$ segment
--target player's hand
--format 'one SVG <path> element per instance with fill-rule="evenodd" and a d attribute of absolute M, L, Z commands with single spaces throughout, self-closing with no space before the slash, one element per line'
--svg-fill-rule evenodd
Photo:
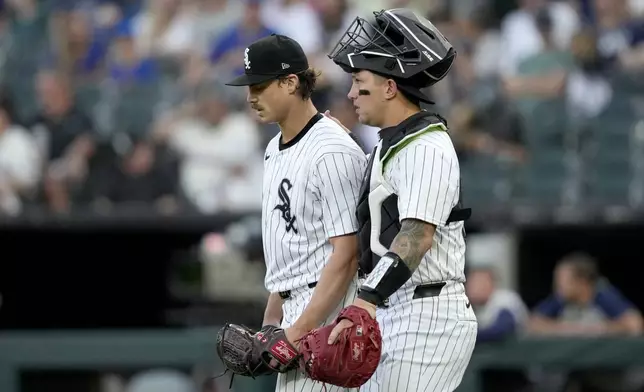
<path fill-rule="evenodd" d="M 354 325 L 350 320 L 344 319 L 337 324 L 331 332 L 328 339 L 328 344 L 331 345 L 335 343 L 340 335 L 344 330 L 352 327 Z M 375 319 L 376 315 L 376 311 L 377 307 L 373 304 L 358 298 L 354 301 L 353 305 L 364 309 L 368 312 L 371 317 Z"/>
<path fill-rule="evenodd" d="M 340 127 L 342 127 L 347 133 L 351 133 L 351 131 L 345 126 L 336 118 L 332 116 L 331 115 L 329 110 L 326 110 L 323 115 L 337 123 Z"/>
<path fill-rule="evenodd" d="M 331 332 L 328 339 L 328 344 L 331 345 L 335 344 L 335 343 L 342 332 L 347 329 L 352 327 L 354 322 L 350 322 L 352 321 L 346 319 L 342 319 L 334 328 Z"/>
<path fill-rule="evenodd" d="M 284 330 L 287 339 L 296 349 L 300 349 L 299 348 L 300 339 L 307 333 L 298 327 L 293 326 Z M 278 361 L 274 359 L 270 359 L 270 366 L 275 367 L 279 365 Z"/>

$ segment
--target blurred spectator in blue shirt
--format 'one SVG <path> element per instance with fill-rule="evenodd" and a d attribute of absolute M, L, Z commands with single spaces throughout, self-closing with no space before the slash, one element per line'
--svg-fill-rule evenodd
<path fill-rule="evenodd" d="M 268 28 L 262 23 L 260 14 L 261 0 L 244 0 L 246 5 L 242 19 L 232 27 L 221 34 L 213 43 L 212 50 L 209 57 L 211 61 L 215 66 L 220 67 L 222 72 L 238 75 L 244 72 L 243 55 L 243 50 L 253 42 L 259 39 L 274 33 L 274 31 Z"/>
<path fill-rule="evenodd" d="M 547 334 L 595 335 L 608 334 L 627 334 L 632 335 L 642 333 L 642 318 L 639 310 L 614 287 L 600 277 L 595 261 L 589 256 L 582 254 L 573 254 L 562 259 L 557 266 L 554 273 L 555 293 L 539 304 L 534 311 L 530 325 L 531 332 Z"/>
<path fill-rule="evenodd" d="M 59 70 L 64 71 L 75 78 L 80 77 L 96 76 L 98 71 L 102 70 L 103 61 L 108 50 L 111 30 L 122 19 L 122 13 L 117 4 L 107 0 L 65 0 L 61 1 L 45 2 L 55 12 L 49 22 L 51 26 L 48 32 L 54 34 L 50 37 L 53 51 L 51 59 Z"/>
<path fill-rule="evenodd" d="M 69 32 L 66 49 L 67 54 L 71 60 L 74 72 L 74 79 L 101 76 L 100 72 L 103 68 L 104 62 L 109 46 L 109 28 L 102 28 L 98 26 L 93 26 L 90 17 L 87 13 L 79 11 L 75 11 L 70 14 L 68 27 Z"/>
<path fill-rule="evenodd" d="M 498 288 L 495 281 L 494 271 L 490 268 L 479 267 L 470 271 L 467 278 L 466 287 L 467 294 L 475 312 L 479 325 L 477 342 L 487 342 L 500 340 L 514 336 L 521 331 L 528 317 L 528 311 L 518 294 L 510 290 Z"/>
<path fill-rule="evenodd" d="M 118 26 L 112 48 L 112 60 L 109 65 L 109 75 L 111 79 L 119 83 L 147 83 L 156 81 L 159 75 L 157 65 L 153 59 L 139 56 L 136 50 L 129 22 L 123 22 Z"/>

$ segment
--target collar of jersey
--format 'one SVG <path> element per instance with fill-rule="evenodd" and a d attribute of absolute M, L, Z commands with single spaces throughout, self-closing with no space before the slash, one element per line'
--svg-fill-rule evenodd
<path fill-rule="evenodd" d="M 397 125 L 381 129 L 379 132 L 380 139 L 389 139 L 395 135 L 399 130 L 404 130 L 411 126 L 415 125 L 415 123 L 424 118 L 433 115 L 426 111 L 422 110 L 419 112 L 414 114 L 401 122 Z"/>
<path fill-rule="evenodd" d="M 323 115 L 320 113 L 316 113 L 307 123 L 304 127 L 293 139 L 286 143 L 283 143 L 281 135 L 279 141 L 279 152 L 293 146 L 306 135 L 306 134 L 319 120 L 323 118 Z"/>

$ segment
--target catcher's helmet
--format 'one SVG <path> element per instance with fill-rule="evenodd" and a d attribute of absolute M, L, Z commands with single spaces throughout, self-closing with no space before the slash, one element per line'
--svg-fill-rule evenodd
<path fill-rule="evenodd" d="M 359 17 L 354 20 L 328 56 L 347 72 L 355 72 L 359 70 L 367 70 L 402 81 L 406 84 L 419 88 L 429 87 L 444 78 L 454 62 L 456 52 L 450 43 L 430 21 L 407 9 L 393 9 L 374 12 L 375 21 L 371 22 Z"/>

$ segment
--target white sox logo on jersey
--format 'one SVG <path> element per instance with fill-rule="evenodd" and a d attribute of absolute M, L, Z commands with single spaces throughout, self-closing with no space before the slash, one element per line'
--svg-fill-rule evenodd
<path fill-rule="evenodd" d="M 295 222 L 296 218 L 291 215 L 291 201 L 288 193 L 286 192 L 292 190 L 292 183 L 286 178 L 281 181 L 278 192 L 278 195 L 281 201 L 281 204 L 279 204 L 273 209 L 281 211 L 282 215 L 282 219 L 284 219 L 286 223 L 286 231 L 288 232 L 292 230 L 297 234 L 299 232 L 295 226 Z"/>
<path fill-rule="evenodd" d="M 244 59 L 245 69 L 248 69 L 248 71 L 251 67 L 251 63 L 249 59 L 249 48 L 246 48 L 244 54 Z"/>

